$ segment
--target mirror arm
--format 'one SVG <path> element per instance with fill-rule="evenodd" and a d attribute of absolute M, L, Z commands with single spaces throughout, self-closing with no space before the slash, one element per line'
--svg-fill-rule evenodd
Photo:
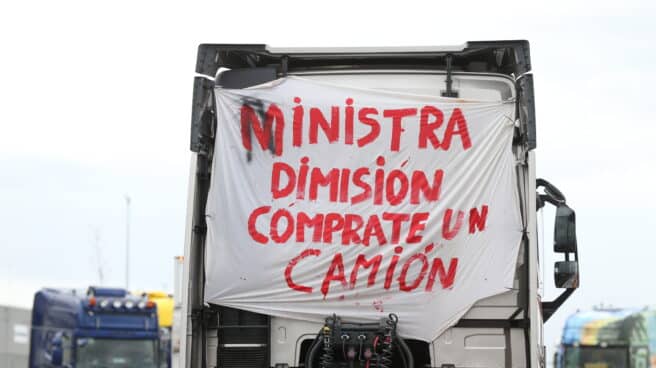
<path fill-rule="evenodd" d="M 562 292 L 557 298 L 552 301 L 548 302 L 541 302 L 542 308 L 543 322 L 547 322 L 547 321 L 554 313 L 573 293 L 577 289 L 573 288 L 568 288 Z"/>
<path fill-rule="evenodd" d="M 542 209 L 547 201 L 548 202 L 556 207 L 566 203 L 565 197 L 559 189 L 552 184 L 546 180 L 539 178 L 536 181 L 536 189 L 544 188 L 544 194 L 538 194 L 536 197 L 536 209 Z"/>
<path fill-rule="evenodd" d="M 546 194 L 552 199 L 560 203 L 565 203 L 566 199 L 563 193 L 557 188 L 552 184 L 546 180 L 541 178 L 536 178 L 536 189 L 542 187 L 544 188 Z"/>
<path fill-rule="evenodd" d="M 557 207 L 565 203 L 564 201 L 561 201 L 549 195 L 545 194 L 539 194 L 538 197 L 542 203 L 540 207 L 544 206 L 544 203 L 547 202 Z"/>

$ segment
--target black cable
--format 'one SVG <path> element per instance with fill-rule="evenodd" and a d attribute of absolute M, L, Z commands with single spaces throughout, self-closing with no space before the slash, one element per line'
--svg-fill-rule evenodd
<path fill-rule="evenodd" d="M 313 368 L 313 362 L 315 357 L 317 353 L 323 346 L 323 340 L 321 336 L 321 334 L 319 334 L 315 340 L 315 341 L 311 347 L 306 357 L 306 361 L 305 364 L 306 368 Z"/>
<path fill-rule="evenodd" d="M 396 335 L 396 339 L 398 342 L 399 347 L 400 347 L 407 356 L 407 362 L 403 359 L 405 367 L 408 368 L 415 368 L 414 358 L 411 351 L 408 346 L 404 339 L 400 336 Z M 401 356 L 405 355 L 402 352 Z"/>
<path fill-rule="evenodd" d="M 310 346 L 307 350 L 306 358 L 307 360 L 307 355 L 312 349 L 319 341 L 320 337 L 320 333 L 318 334 L 317 334 L 315 338 L 312 342 Z"/>
<path fill-rule="evenodd" d="M 410 368 L 408 365 L 405 351 L 403 351 L 399 344 L 395 344 L 394 346 L 399 354 L 400 358 L 401 358 L 403 365 L 404 368 Z"/>

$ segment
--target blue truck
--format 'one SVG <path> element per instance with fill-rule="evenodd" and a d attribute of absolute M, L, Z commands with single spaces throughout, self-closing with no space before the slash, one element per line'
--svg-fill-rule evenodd
<path fill-rule="evenodd" d="M 29 363 L 29 368 L 60 366 L 82 368 L 88 367 L 109 368 L 126 368 L 135 367 L 158 368 L 167 366 L 167 362 L 160 362 L 160 336 L 156 303 L 132 295 L 123 289 L 111 288 L 89 287 L 87 293 L 73 290 L 43 289 L 35 294 L 32 316 Z"/>

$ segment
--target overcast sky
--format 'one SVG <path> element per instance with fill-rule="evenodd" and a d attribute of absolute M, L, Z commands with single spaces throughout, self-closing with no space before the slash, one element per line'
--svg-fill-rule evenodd
<path fill-rule="evenodd" d="M 102 5 L 88 1 L 24 1 L 0 4 L 0 260 L 0 304 L 29 306 L 34 292 L 42 286 L 81 287 L 99 282 L 98 268 L 101 264 L 106 284 L 121 286 L 125 284 L 125 194 L 132 198 L 131 288 L 173 290 L 173 257 L 183 253 L 189 151 L 188 146 L 192 83 L 198 43 L 264 43 L 274 46 L 387 46 L 460 44 L 468 40 L 529 39 L 536 89 L 538 135 L 537 172 L 561 188 L 577 212 L 582 286 L 546 326 L 546 343 L 550 348 L 557 342 L 564 318 L 577 309 L 586 309 L 601 303 L 622 306 L 656 305 L 651 284 L 656 276 L 654 166 L 656 131 L 653 96 L 656 29 L 654 7 L 647 2 L 595 1 L 591 2 L 551 1 L 536 7 L 525 1 L 446 4 L 405 1 L 393 2 L 334 1 L 311 5 L 307 2 L 213 2 L 179 6 L 162 2 L 113 1 Z M 547 255 L 546 278 L 551 279 L 553 257 Z"/>

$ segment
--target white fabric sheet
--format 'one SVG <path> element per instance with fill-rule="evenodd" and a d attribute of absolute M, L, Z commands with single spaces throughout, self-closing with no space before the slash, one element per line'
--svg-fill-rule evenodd
<path fill-rule="evenodd" d="M 477 300 L 504 292 L 512 287 L 522 229 L 511 143 L 513 132 L 514 102 L 482 102 L 350 88 L 291 77 L 248 89 L 238 90 L 216 89 L 218 120 L 210 191 L 207 205 L 206 302 L 272 315 L 318 322 L 335 313 L 346 320 L 374 321 L 393 312 L 399 316 L 399 332 L 406 337 L 431 341 L 459 319 Z"/>

